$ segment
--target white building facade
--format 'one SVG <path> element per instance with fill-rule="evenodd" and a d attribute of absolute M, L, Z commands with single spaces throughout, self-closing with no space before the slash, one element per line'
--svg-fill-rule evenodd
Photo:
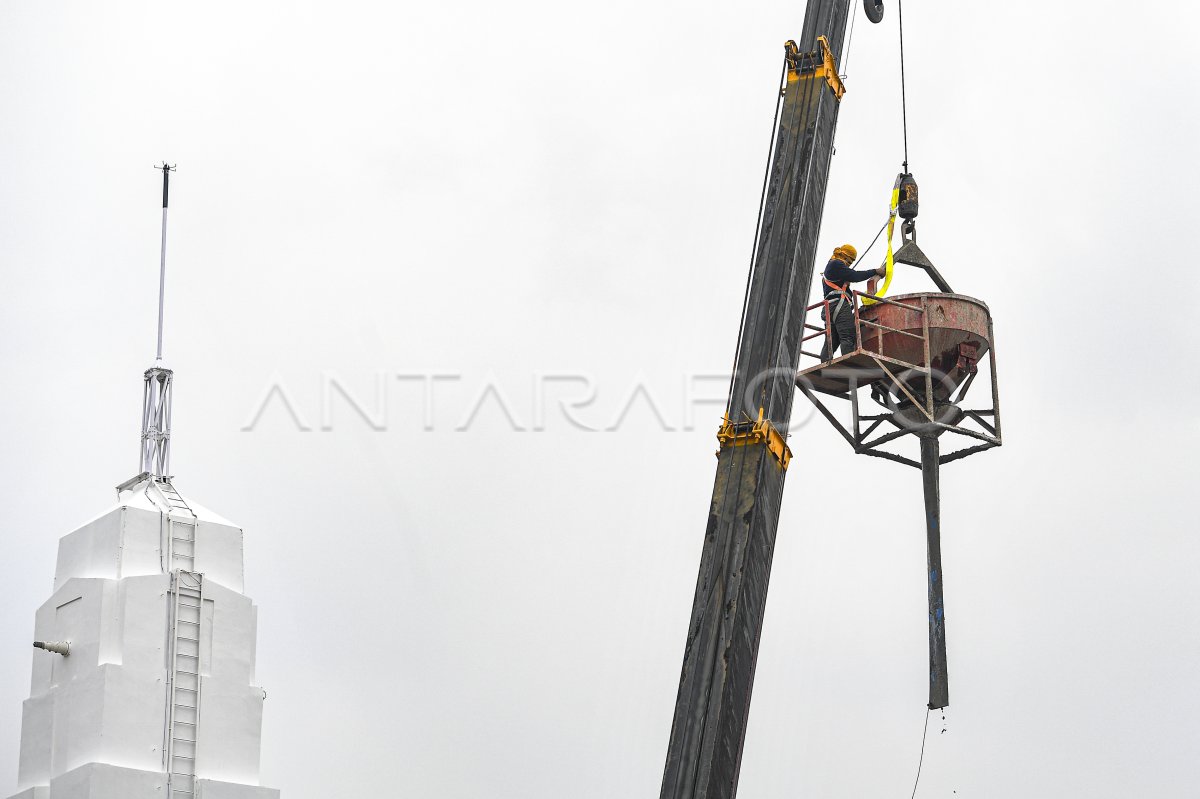
<path fill-rule="evenodd" d="M 276 799 L 280 792 L 259 786 L 260 735 L 265 694 L 255 683 L 257 608 L 243 592 L 243 530 L 181 497 L 168 478 L 144 472 L 118 489 L 118 504 L 60 540 L 54 594 L 36 614 L 35 640 L 50 648 L 35 651 L 30 699 L 24 703 L 18 791 L 11 799 Z"/>

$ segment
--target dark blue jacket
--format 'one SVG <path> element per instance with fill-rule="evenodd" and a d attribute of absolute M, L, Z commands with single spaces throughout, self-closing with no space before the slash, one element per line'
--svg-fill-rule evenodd
<path fill-rule="evenodd" d="M 868 280 L 876 275 L 874 270 L 855 270 L 837 259 L 831 259 L 824 271 L 824 277 L 835 284 L 844 289 L 849 283 L 860 282 Z M 822 280 L 823 296 L 828 297 L 833 294 L 836 298 L 838 290 L 830 287 Z"/>

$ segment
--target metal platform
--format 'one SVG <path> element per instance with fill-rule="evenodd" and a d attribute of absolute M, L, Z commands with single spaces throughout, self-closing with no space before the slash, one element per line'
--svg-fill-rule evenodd
<path fill-rule="evenodd" d="M 801 371 L 797 377 L 798 384 L 806 381 L 809 389 L 848 400 L 848 392 L 879 382 L 891 380 L 884 367 L 890 368 L 893 374 L 910 376 L 913 372 L 924 375 L 927 369 L 897 359 L 859 349 L 848 355 L 844 355 Z"/>
<path fill-rule="evenodd" d="M 938 455 L 939 463 L 948 463 L 1001 444 L 998 389 L 990 312 L 985 303 L 964 295 L 939 292 L 900 295 L 890 299 L 863 292 L 854 292 L 855 297 L 873 300 L 873 304 L 855 308 L 857 339 L 854 351 L 826 361 L 802 348 L 802 355 L 819 362 L 797 373 L 797 387 L 858 453 L 885 458 L 920 468 L 918 460 L 880 449 L 882 445 L 909 435 L 936 438 L 949 431 L 973 441 L 967 448 Z M 977 375 L 979 362 L 986 357 L 990 376 L 991 408 L 959 408 Z M 839 421 L 831 409 L 818 399 L 818 394 L 849 401 L 851 416 L 848 424 Z M 885 412 L 872 415 L 861 413 L 859 390 L 870 386 L 872 396 Z M 806 323 L 805 341 L 822 338 L 829 343 L 833 333 L 827 321 L 824 326 Z M 824 300 L 806 308 L 809 313 L 826 305 Z"/>

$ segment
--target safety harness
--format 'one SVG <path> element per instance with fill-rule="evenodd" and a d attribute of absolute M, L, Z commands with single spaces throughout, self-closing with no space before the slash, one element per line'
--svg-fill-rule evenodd
<path fill-rule="evenodd" d="M 835 290 L 839 295 L 839 299 L 836 306 L 830 313 L 828 319 L 831 321 L 836 318 L 844 304 L 850 299 L 848 292 L 849 283 L 839 285 L 833 282 L 826 277 L 822 276 L 823 282 L 830 288 Z"/>

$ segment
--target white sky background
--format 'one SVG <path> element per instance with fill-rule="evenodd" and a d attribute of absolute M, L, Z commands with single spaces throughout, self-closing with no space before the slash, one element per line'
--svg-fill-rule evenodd
<path fill-rule="evenodd" d="M 533 426 L 535 374 L 582 374 L 598 391 L 579 419 L 606 428 L 641 381 L 673 428 L 685 427 L 685 376 L 728 375 L 784 40 L 799 35 L 804 3 L 462 3 L 439 5 L 221 2 L 168 8 L 159 3 L 7 3 L 0 13 L 0 357 L 6 381 L 0 407 L 3 608 L 0 612 L 0 796 L 15 788 L 21 702 L 28 694 L 33 610 L 48 597 L 58 538 L 112 502 L 112 486 L 134 474 L 142 371 L 153 358 L 161 158 L 174 161 L 166 349 L 177 376 L 174 472 L 182 492 L 246 527 L 247 592 L 260 604 L 259 681 L 267 690 L 262 779 L 289 799 L 371 796 L 610 799 L 658 795 L 714 470 L 716 405 L 698 406 L 693 429 L 665 431 L 644 403 L 614 432 L 580 432 L 550 403 L 544 432 L 513 432 L 495 403 L 456 433 L 486 383 L 499 385 L 521 425 Z M 922 188 L 920 243 L 958 290 L 988 301 L 995 315 L 1006 446 L 944 469 L 943 512 L 951 709 L 931 719 L 921 797 L 1193 797 L 1200 774 L 1197 479 L 1194 226 L 1199 130 L 1194 4 L 910 2 L 906 10 L 911 164 Z M 852 453 L 821 419 L 796 430 L 739 792 L 744 798 L 907 796 L 913 785 L 926 698 L 925 549 L 918 473 Z M 848 239 L 863 248 L 878 227 L 901 156 L 895 1 L 882 27 L 857 22 L 824 222 L 822 251 Z M 335 396 L 330 429 L 301 432 L 275 403 L 252 433 L 241 430 L 272 383 L 283 384 L 308 424 L 321 428 L 322 375 L 335 375 L 370 411 L 383 373 L 387 429 L 377 432 Z M 434 431 L 422 431 L 421 392 L 397 373 L 460 373 L 438 388 Z M 909 273 L 894 290 L 926 287 Z"/>

